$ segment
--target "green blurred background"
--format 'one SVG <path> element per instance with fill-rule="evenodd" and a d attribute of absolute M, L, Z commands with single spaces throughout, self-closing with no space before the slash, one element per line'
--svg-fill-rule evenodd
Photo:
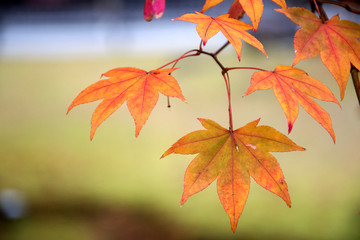
<path fill-rule="evenodd" d="M 88 50 L 78 53 L 74 47 L 66 53 L 43 51 L 35 45 L 29 53 L 10 51 L 4 47 L 0 61 L 0 199 L 2 208 L 0 218 L 0 239 L 19 240 L 47 239 L 88 240 L 149 239 L 360 239 L 360 159 L 359 148 L 360 126 L 360 112 L 351 79 L 348 84 L 341 110 L 336 104 L 323 102 L 319 103 L 331 114 L 336 137 L 336 145 L 325 130 L 302 109 L 289 137 L 299 145 L 307 148 L 305 152 L 274 153 L 282 168 L 288 184 L 293 208 L 288 208 L 280 198 L 260 187 L 252 180 L 249 197 L 235 234 L 231 233 L 229 220 L 217 196 L 215 183 L 203 191 L 191 197 L 184 206 L 180 208 L 184 171 L 194 156 L 172 155 L 160 160 L 161 155 L 177 140 L 185 134 L 202 128 L 196 117 L 209 118 L 224 126 L 228 123 L 226 90 L 220 72 L 216 64 L 207 55 L 184 60 L 178 64 L 179 70 L 174 72 L 188 103 L 183 103 L 177 99 L 171 99 L 171 109 L 167 108 L 167 99 L 162 95 L 139 136 L 135 139 L 135 126 L 127 109 L 124 105 L 98 128 L 93 141 L 89 140 L 91 115 L 98 103 L 85 104 L 75 108 L 67 117 L 66 110 L 77 94 L 87 86 L 97 81 L 102 73 L 114 67 L 135 67 L 151 70 L 177 58 L 181 53 L 198 46 L 194 25 L 173 23 L 170 28 L 187 28 L 193 35 L 165 36 L 167 29 L 160 23 L 169 19 L 165 18 L 140 28 L 139 32 L 146 31 L 153 26 L 158 32 L 154 35 L 141 35 L 140 39 L 150 50 L 128 51 L 139 46 L 122 43 L 116 48 L 108 47 L 104 52 Z M 270 125 L 285 134 L 287 130 L 287 120 L 271 90 L 257 92 L 245 97 L 241 97 L 248 87 L 252 71 L 231 71 L 232 94 L 235 128 L 240 127 L 253 120 L 261 118 L 260 125 Z M 259 32 L 260 37 L 270 58 L 265 57 L 255 49 L 244 44 L 241 63 L 239 63 L 231 46 L 219 57 L 225 66 L 254 66 L 271 70 L 278 64 L 291 65 L 293 57 L 292 39 L 278 35 L 270 41 L 265 41 L 266 33 Z M 328 85 L 339 100 L 339 90 L 335 81 L 318 58 L 303 61 L 296 66 Z M 147 37 L 186 42 L 184 46 L 177 44 L 175 49 L 165 47 L 168 42 L 156 49 L 151 49 L 151 44 L 160 45 L 152 41 L 147 41 Z M 20 212 L 12 218 L 6 213 L 5 200 L 19 207 Z M 3 46 L 7 45 L 8 23 L 3 17 Z M 210 50 L 225 39 L 220 37 L 208 42 Z M 61 42 L 50 42 L 50 49 Z M 88 41 L 92 36 L 86 36 L 79 41 Z M 146 23 L 138 20 L 133 27 Z M 168 18 L 174 17 L 169 9 Z"/>

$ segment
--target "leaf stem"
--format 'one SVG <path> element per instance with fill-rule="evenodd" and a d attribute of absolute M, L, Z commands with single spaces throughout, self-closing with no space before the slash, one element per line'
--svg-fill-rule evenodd
<path fill-rule="evenodd" d="M 178 58 L 158 68 L 155 70 L 159 70 L 173 63 L 174 63 L 173 68 L 174 68 L 177 63 L 178 62 L 183 59 L 194 56 L 196 56 L 200 55 L 200 53 L 198 49 L 193 49 L 191 50 L 190 50 L 185 53 Z M 193 54 L 188 54 L 192 52 L 197 52 Z"/>
<path fill-rule="evenodd" d="M 322 3 L 317 0 L 310 0 L 310 3 L 313 10 L 314 12 L 314 7 L 317 12 L 319 16 L 319 17 L 322 21 L 322 23 L 325 23 L 328 19 L 328 17 L 325 11 L 322 6 Z"/>
<path fill-rule="evenodd" d="M 229 120 L 229 128 L 230 132 L 233 132 L 233 124 L 232 115 L 231 98 L 231 91 L 229 77 L 228 73 L 223 71 L 222 73 L 223 79 L 224 77 L 227 92 L 228 100 L 228 104 Z"/>
<path fill-rule="evenodd" d="M 320 17 L 321 15 L 321 14 L 318 6 L 316 0 L 312 0 L 312 3 L 317 12 Z"/>
<path fill-rule="evenodd" d="M 235 145 L 235 148 L 238 149 L 238 145 L 237 145 L 235 137 L 233 131 L 234 133 L 233 122 L 232 112 L 231 99 L 231 92 L 230 81 L 228 73 L 225 69 L 223 72 L 222 70 L 222 75 L 225 81 L 226 88 L 227 92 L 228 100 L 228 104 L 229 122 L 229 131 Z"/>
<path fill-rule="evenodd" d="M 241 69 L 254 70 L 263 71 L 267 71 L 267 70 L 255 67 L 233 67 L 231 68 L 226 68 L 227 71 Z"/>
<path fill-rule="evenodd" d="M 229 130 L 230 132 L 236 147 L 238 149 L 233 132 L 233 119 L 232 115 L 231 98 L 230 80 L 229 76 L 228 71 L 233 70 L 247 69 L 248 70 L 267 71 L 265 70 L 260 68 L 252 67 L 236 67 L 226 68 L 219 60 L 217 56 L 221 51 L 227 47 L 230 43 L 229 41 L 219 48 L 216 52 L 212 53 L 203 50 L 202 47 L 202 41 L 200 41 L 200 44 L 199 49 L 193 49 L 188 51 L 183 54 L 178 58 L 158 68 L 157 70 L 161 69 L 173 63 L 174 63 L 172 68 L 174 68 L 177 63 L 181 60 L 189 57 L 198 56 L 202 54 L 207 55 L 213 58 L 213 59 L 216 63 L 221 69 L 223 78 L 224 78 L 228 97 L 228 101 L 229 123 Z M 170 102 L 168 97 L 168 107 L 171 107 Z"/>

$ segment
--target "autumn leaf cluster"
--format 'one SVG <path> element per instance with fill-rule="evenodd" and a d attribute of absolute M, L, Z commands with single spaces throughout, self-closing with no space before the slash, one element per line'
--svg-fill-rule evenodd
<path fill-rule="evenodd" d="M 149 71 L 131 67 L 121 67 L 110 70 L 102 75 L 102 79 L 81 91 L 68 108 L 68 113 L 73 107 L 86 103 L 102 100 L 95 110 L 91 120 L 90 138 L 92 139 L 99 125 L 125 103 L 134 120 L 136 128 L 135 133 L 137 137 L 157 103 L 160 93 L 168 97 L 175 97 L 185 102 L 185 98 L 177 81 L 173 76 L 176 64 L 184 59 L 201 55 L 208 55 L 218 64 L 225 83 L 228 97 L 229 127 L 222 127 L 213 120 L 198 118 L 204 129 L 190 133 L 181 138 L 164 153 L 162 157 L 172 154 L 197 154 L 186 170 L 184 180 L 184 189 L 180 204 L 185 204 L 189 197 L 201 191 L 216 180 L 219 198 L 230 219 L 231 229 L 235 231 L 249 193 L 251 176 L 261 187 L 281 197 L 290 208 L 291 202 L 287 184 L 278 162 L 270 152 L 302 151 L 306 149 L 297 145 L 285 135 L 269 126 L 258 126 L 260 118 L 237 129 L 233 128 L 230 81 L 228 71 L 239 71 L 243 69 L 255 70 L 250 80 L 250 87 L 242 94 L 246 96 L 258 90 L 272 89 L 284 113 L 288 123 L 288 134 L 292 131 L 299 112 L 299 105 L 326 130 L 335 143 L 335 134 L 329 113 L 323 109 L 315 99 L 340 104 L 334 95 L 325 84 L 310 76 L 303 70 L 295 67 L 300 61 L 320 55 L 321 60 L 337 82 L 340 90 L 340 100 L 344 98 L 351 69 L 360 69 L 360 25 L 347 20 L 342 20 L 336 15 L 328 19 L 320 3 L 314 0 L 310 0 L 314 11 L 299 7 L 288 7 L 285 0 L 272 0 L 280 7 L 274 10 L 283 14 L 300 27 L 294 37 L 295 54 L 292 66 L 278 64 L 273 71 L 252 67 L 226 67 L 216 58 L 227 45 L 232 45 L 240 62 L 243 41 L 267 55 L 263 45 L 250 31 L 256 32 L 261 25 L 263 6 L 262 0 L 234 0 L 227 13 L 215 17 L 204 14 L 208 9 L 219 6 L 222 0 L 206 0 L 201 11 L 182 15 L 173 20 L 195 23 L 197 32 L 201 40 L 199 48 L 186 52 L 178 58 L 162 66 Z M 151 21 L 153 17 L 160 18 L 165 10 L 165 0 L 145 0 L 144 17 L 147 21 Z M 215 53 L 205 51 L 206 43 L 220 31 L 229 41 Z M 245 14 L 250 18 L 252 25 L 239 21 Z"/>

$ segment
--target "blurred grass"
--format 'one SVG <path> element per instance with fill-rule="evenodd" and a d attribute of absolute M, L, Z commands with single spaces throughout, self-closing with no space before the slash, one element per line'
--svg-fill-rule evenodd
<path fill-rule="evenodd" d="M 162 228 L 180 226 L 179 239 L 192 238 L 199 239 L 247 239 L 356 239 L 360 237 L 360 157 L 358 148 L 360 132 L 360 113 L 353 87 L 350 81 L 341 109 L 334 104 L 320 103 L 332 116 L 337 143 L 333 144 L 331 136 L 302 109 L 289 137 L 299 145 L 308 149 L 304 152 L 274 154 L 280 163 L 287 181 L 292 201 L 292 208 L 288 209 L 282 200 L 252 182 L 250 194 L 235 235 L 231 233 L 229 221 L 217 197 L 215 184 L 193 197 L 180 209 L 179 202 L 182 192 L 183 174 L 193 156 L 170 156 L 160 159 L 163 152 L 179 138 L 191 131 L 201 129 L 196 117 L 213 119 L 225 127 L 228 121 L 225 86 L 216 65 L 205 55 L 180 62 L 174 75 L 180 84 L 188 103 L 187 105 L 176 99 L 171 100 L 171 110 L 167 109 L 166 98 L 162 96 L 138 138 L 134 137 L 134 123 L 126 107 L 122 107 L 99 127 L 93 141 L 89 140 L 91 114 L 98 103 L 85 104 L 73 109 L 67 117 L 66 110 L 74 98 L 82 89 L 98 80 L 100 74 L 114 67 L 124 66 L 153 69 L 177 57 L 169 56 L 159 59 L 150 56 L 128 55 L 70 60 L 0 60 L 0 154 L 1 158 L 0 177 L 0 189 L 18 189 L 26 198 L 29 205 L 28 213 L 23 219 L 0 225 L 0 235 L 10 239 L 97 239 L 91 218 L 62 215 L 62 206 L 71 206 L 76 210 L 86 204 L 98 212 L 98 206 L 116 211 L 126 209 L 130 211 L 150 211 L 153 218 L 167 219 Z M 271 125 L 283 133 L 287 132 L 286 119 L 271 90 L 258 92 L 244 98 L 241 97 L 248 87 L 252 71 L 231 72 L 235 128 L 261 117 L 260 125 Z M 241 66 L 255 66 L 272 70 L 277 63 L 291 65 L 292 57 L 283 46 L 274 44 L 266 47 L 269 56 L 268 60 L 250 48 L 244 48 Z M 320 63 L 319 58 L 302 61 L 297 67 L 305 69 L 310 75 L 326 83 L 338 99 L 339 91 L 334 79 Z M 220 56 L 225 65 L 234 66 L 238 64 L 231 50 Z M 53 214 L 39 215 L 36 209 L 59 209 Z"/>

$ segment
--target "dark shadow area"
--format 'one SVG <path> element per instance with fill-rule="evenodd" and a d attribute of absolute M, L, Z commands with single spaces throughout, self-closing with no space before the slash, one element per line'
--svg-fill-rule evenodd
<path fill-rule="evenodd" d="M 61 222 L 69 225 L 67 229 L 70 233 L 77 229 L 82 229 L 82 233 L 76 233 L 68 236 L 75 236 L 70 239 L 89 240 L 124 240 L 128 239 L 135 240 L 139 239 L 156 240 L 160 239 L 175 240 L 200 240 L 225 239 L 220 236 L 212 236 L 208 233 L 204 232 L 200 235 L 191 230 L 191 226 L 186 226 L 176 222 L 164 213 L 153 209 L 148 206 L 133 207 L 125 206 L 118 206 L 114 207 L 93 203 L 81 201 L 74 201 L 67 203 L 46 203 L 30 206 L 27 213 L 23 218 L 15 219 L 9 219 L 2 213 L 0 216 L 0 239 L 14 240 L 27 239 L 29 240 L 34 239 L 45 240 L 44 236 L 49 237 L 60 237 L 65 235 Z M 24 234 L 19 234 L 20 229 L 25 230 Z M 53 231 L 52 234 L 44 233 L 49 230 Z M 242 239 L 251 239 L 243 236 Z M 68 229 L 71 225 L 73 229 Z"/>
<path fill-rule="evenodd" d="M 81 227 L 85 229 L 86 235 L 92 236 L 90 239 L 116 240 L 119 239 L 198 239 L 190 233 L 188 233 L 181 227 L 164 215 L 151 209 L 115 206 L 117 207 L 111 207 L 89 202 L 79 201 L 75 201 L 67 203 L 49 203 L 30 206 L 26 214 L 23 218 L 15 219 L 7 219 L 3 213 L 0 219 L 0 239 L 23 239 L 18 234 L 19 229 L 33 228 L 33 232 L 39 234 L 39 239 L 42 239 L 43 231 L 52 224 L 54 224 L 53 228 L 55 229 L 54 236 L 56 236 L 56 230 L 60 231 L 63 229 L 58 226 L 59 222 L 64 222 L 70 225 L 75 229 Z M 29 237 L 31 240 L 32 233 Z"/>

